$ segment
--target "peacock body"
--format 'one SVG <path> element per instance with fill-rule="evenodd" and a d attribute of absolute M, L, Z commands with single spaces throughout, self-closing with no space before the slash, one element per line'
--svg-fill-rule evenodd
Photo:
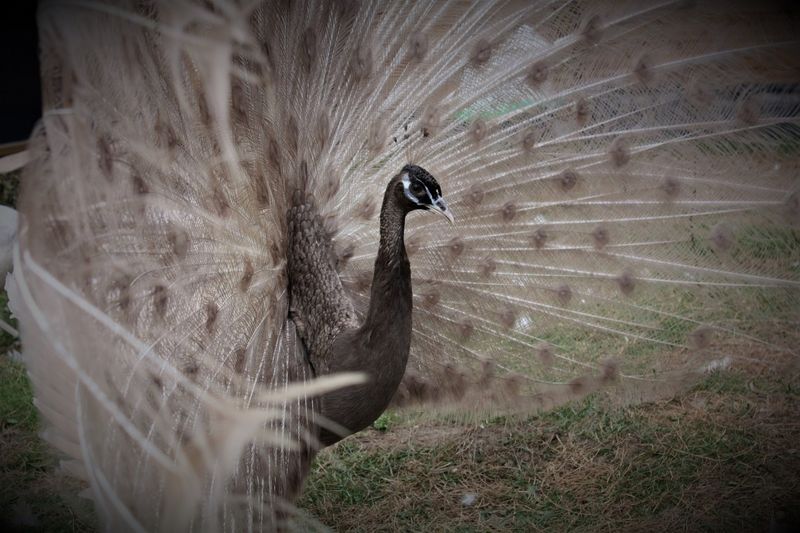
<path fill-rule="evenodd" d="M 637 399 L 684 382 L 716 360 L 737 360 L 737 342 L 762 346 L 761 364 L 795 363 L 800 285 L 799 111 L 800 52 L 796 16 L 779 5 L 723 2 L 355 2 L 99 1 L 54 0 L 42 3 L 39 14 L 45 113 L 30 142 L 19 207 L 22 215 L 11 295 L 48 440 L 64 454 L 63 468 L 88 482 L 102 521 L 108 529 L 272 529 L 294 516 L 290 507 L 318 445 L 336 441 L 336 428 L 359 429 L 389 401 L 405 368 L 397 403 L 435 400 L 464 413 L 488 410 L 525 411 L 551 406 L 613 382 L 618 395 Z M 422 166 L 439 181 L 457 221 L 454 225 L 411 212 L 399 236 L 410 267 L 408 362 L 368 349 L 345 364 L 334 345 L 369 319 L 381 247 L 384 190 L 409 163 Z M 363 370 L 393 366 L 379 400 L 337 372 Z M 336 418 L 358 399 L 369 412 L 356 422 Z M 331 417 L 324 405 L 340 405 Z"/>

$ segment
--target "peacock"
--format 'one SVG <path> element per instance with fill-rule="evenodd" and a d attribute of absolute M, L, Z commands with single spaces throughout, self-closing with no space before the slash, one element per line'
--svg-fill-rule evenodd
<path fill-rule="evenodd" d="M 63 455 L 62 469 L 86 482 L 103 526 L 110 530 L 263 530 L 314 525 L 293 505 L 316 451 L 370 425 L 388 405 L 444 409 L 468 416 L 489 412 L 524 413 L 551 407 L 603 388 L 627 402 L 675 391 L 709 368 L 740 362 L 738 346 L 758 345 L 756 365 L 796 365 L 800 298 L 800 47 L 797 12 L 779 3 L 654 1 L 416 1 L 48 0 L 38 7 L 44 114 L 31 136 L 18 205 L 21 218 L 8 290 L 48 441 Z"/>

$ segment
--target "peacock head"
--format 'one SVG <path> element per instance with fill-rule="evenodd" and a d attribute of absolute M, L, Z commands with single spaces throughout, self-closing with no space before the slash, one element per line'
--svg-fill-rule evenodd
<path fill-rule="evenodd" d="M 408 211 L 422 209 L 435 212 L 443 216 L 453 223 L 454 219 L 442 195 L 440 186 L 434 177 L 424 169 L 415 165 L 405 165 L 400 174 L 400 180 L 402 184 L 403 194 Z"/>

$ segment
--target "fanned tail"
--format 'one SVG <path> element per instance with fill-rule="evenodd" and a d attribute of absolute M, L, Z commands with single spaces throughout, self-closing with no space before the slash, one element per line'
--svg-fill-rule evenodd
<path fill-rule="evenodd" d="M 236 529 L 244 522 L 272 528 L 290 514 L 280 500 L 298 491 L 307 464 L 312 394 L 342 381 L 290 388 L 311 377 L 288 314 L 285 215 L 295 190 L 312 195 L 333 242 L 341 277 L 357 311 L 366 307 L 378 236 L 378 211 L 385 182 L 409 161 L 425 166 L 438 180 L 458 223 L 451 228 L 429 218 L 409 216 L 406 237 L 415 287 L 412 361 L 401 399 L 450 399 L 463 411 L 540 408 L 619 380 L 649 389 L 680 382 L 717 358 L 737 358 L 742 342 L 760 345 L 762 365 L 795 358 L 800 290 L 799 94 L 800 50 L 793 18 L 770 4 L 655 2 L 288 2 L 284 3 L 44 1 L 39 11 L 45 115 L 31 141 L 19 208 L 23 216 L 15 265 L 24 349 L 50 442 L 69 457 L 64 467 L 88 481 L 104 522 L 133 530 L 182 527 Z"/>

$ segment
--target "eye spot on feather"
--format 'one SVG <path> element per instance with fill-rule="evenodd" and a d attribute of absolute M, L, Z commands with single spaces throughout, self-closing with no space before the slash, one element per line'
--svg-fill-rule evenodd
<path fill-rule="evenodd" d="M 253 175 L 252 181 L 254 185 L 256 202 L 259 207 L 264 208 L 270 206 L 270 197 L 265 175 L 260 172 Z"/>
<path fill-rule="evenodd" d="M 469 321 L 465 321 L 458 325 L 459 336 L 461 341 L 465 341 L 469 339 L 473 335 L 475 328 L 473 324 Z"/>
<path fill-rule="evenodd" d="M 636 62 L 633 69 L 633 73 L 636 79 L 641 83 L 646 85 L 652 81 L 654 76 L 652 68 L 652 61 L 649 56 L 643 55 Z"/>
<path fill-rule="evenodd" d="M 464 373 L 449 363 L 444 366 L 444 374 L 446 386 L 446 395 L 455 400 L 461 400 L 467 392 L 467 381 Z M 434 395 L 437 394 L 435 391 L 431 391 Z"/>
<path fill-rule="evenodd" d="M 436 291 L 432 291 L 427 293 L 423 297 L 423 307 L 429 310 L 433 309 L 439 302 L 441 298 L 440 294 Z"/>
<path fill-rule="evenodd" d="M 246 293 L 248 290 L 252 281 L 254 274 L 254 268 L 252 263 L 250 259 L 246 258 L 244 262 L 244 267 L 243 274 L 240 280 L 239 284 L 239 288 L 242 293 Z"/>
<path fill-rule="evenodd" d="M 178 259 L 184 259 L 190 247 L 190 237 L 187 231 L 173 226 L 168 233 L 168 241 L 171 248 L 172 252 Z"/>
<path fill-rule="evenodd" d="M 227 217 L 230 212 L 230 205 L 226 196 L 220 185 L 216 184 L 214 188 L 213 195 L 213 202 L 215 209 L 216 213 L 221 217 Z"/>
<path fill-rule="evenodd" d="M 659 187 L 659 189 L 665 198 L 670 201 L 675 199 L 679 195 L 681 186 L 680 181 L 676 178 L 671 176 L 667 176 L 663 181 Z"/>
<path fill-rule="evenodd" d="M 710 241 L 715 251 L 720 252 L 728 251 L 733 245 L 735 241 L 733 231 L 724 223 L 719 223 L 713 227 L 710 234 Z"/>
<path fill-rule="evenodd" d="M 714 95 L 713 91 L 698 80 L 694 80 L 689 86 L 685 93 L 687 97 L 696 107 L 707 107 L 711 105 L 713 101 Z"/>
<path fill-rule="evenodd" d="M 537 249 L 541 249 L 545 247 L 549 238 L 548 232 L 543 228 L 537 228 L 530 237 L 531 244 Z"/>
<path fill-rule="evenodd" d="M 536 356 L 540 363 L 548 367 L 552 366 L 555 359 L 553 347 L 548 343 L 540 343 L 535 350 Z"/>
<path fill-rule="evenodd" d="M 408 55 L 410 60 L 415 61 L 422 61 L 426 56 L 428 52 L 429 46 L 427 38 L 423 33 L 416 32 L 411 35 L 408 44 Z"/>
<path fill-rule="evenodd" d="M 484 359 L 479 363 L 481 364 L 480 375 L 478 381 L 478 386 L 483 389 L 488 387 L 495 375 L 495 366 L 494 362 L 488 359 Z"/>
<path fill-rule="evenodd" d="M 511 397 L 515 397 L 519 395 L 522 385 L 523 381 L 523 377 L 519 374 L 512 374 L 504 378 L 503 382 L 505 387 L 505 393 Z"/>
<path fill-rule="evenodd" d="M 575 120 L 579 126 L 583 126 L 587 124 L 591 117 L 591 110 L 588 101 L 584 98 L 579 98 L 574 105 L 574 112 Z"/>
<path fill-rule="evenodd" d="M 516 322 L 516 314 L 514 310 L 510 308 L 508 308 L 501 313 L 499 317 L 499 321 L 506 330 L 512 329 Z"/>
<path fill-rule="evenodd" d="M 571 301 L 572 297 L 572 290 L 568 285 L 564 284 L 559 286 L 556 290 L 556 295 L 559 301 L 563 305 L 567 305 Z"/>
<path fill-rule="evenodd" d="M 192 361 L 188 363 L 183 367 L 183 372 L 190 380 L 194 381 L 199 371 L 199 367 L 196 362 Z"/>
<path fill-rule="evenodd" d="M 100 136 L 97 141 L 98 163 L 99 168 L 102 174 L 109 180 L 113 180 L 113 156 L 110 142 L 106 136 Z"/>
<path fill-rule="evenodd" d="M 626 296 L 630 296 L 634 291 L 636 284 L 636 280 L 633 274 L 630 270 L 624 270 L 616 279 L 617 284 L 621 292 Z"/>
<path fill-rule="evenodd" d="M 515 218 L 517 211 L 517 207 L 513 202 L 509 201 L 504 204 L 500 212 L 502 220 L 506 223 L 511 222 Z"/>
<path fill-rule="evenodd" d="M 74 238 L 73 230 L 69 223 L 63 220 L 57 219 L 49 219 L 46 226 L 50 234 L 57 249 L 62 249 L 67 247 L 71 243 Z"/>
<path fill-rule="evenodd" d="M 171 127 L 166 123 L 165 123 L 160 114 L 158 114 L 155 121 L 154 128 L 155 139 L 158 144 L 166 147 L 171 150 L 177 145 L 177 137 Z"/>
<path fill-rule="evenodd" d="M 497 268 L 497 264 L 492 258 L 486 257 L 478 264 L 478 272 L 482 278 L 486 279 L 490 276 L 495 272 Z"/>
<path fill-rule="evenodd" d="M 581 176 L 575 170 L 571 169 L 567 169 L 560 174 L 559 178 L 559 182 L 561 189 L 565 192 L 572 190 L 577 184 Z"/>
<path fill-rule="evenodd" d="M 745 97 L 739 104 L 737 112 L 737 119 L 745 125 L 748 126 L 752 126 L 757 125 L 761 117 L 761 104 L 758 98 L 751 95 L 752 96 Z"/>
<path fill-rule="evenodd" d="M 154 308 L 156 313 L 159 318 L 163 319 L 166 315 L 168 302 L 168 295 L 167 288 L 162 285 L 156 285 L 153 290 L 152 295 Z"/>
<path fill-rule="evenodd" d="M 418 376 L 409 372 L 404 376 L 395 396 L 393 403 L 398 407 L 410 405 L 417 403 L 428 398 L 429 386 Z M 447 379 L 443 382 L 450 385 L 451 380 Z M 445 365 L 445 370 L 441 372 L 445 374 L 447 365 Z"/>
<path fill-rule="evenodd" d="M 604 248 L 610 241 L 610 234 L 607 228 L 603 225 L 599 225 L 593 229 L 591 236 L 594 242 L 595 249 L 600 250 Z"/>
<path fill-rule="evenodd" d="M 471 61 L 474 66 L 480 66 L 488 62 L 491 57 L 491 51 L 492 53 L 491 45 L 487 39 L 480 39 L 474 46 L 471 56 Z"/>
<path fill-rule="evenodd" d="M 421 246 L 421 238 L 416 234 L 412 234 L 406 241 L 406 252 L 409 257 L 413 256 L 420 250 Z"/>
<path fill-rule="evenodd" d="M 142 177 L 138 172 L 134 171 L 131 175 L 132 186 L 134 194 L 141 196 L 149 193 L 149 188 L 147 184 Z"/>
<path fill-rule="evenodd" d="M 533 152 L 537 144 L 537 139 L 538 137 L 536 131 L 532 128 L 523 133 L 521 143 L 522 151 L 529 154 Z"/>
<path fill-rule="evenodd" d="M 609 154 L 612 164 L 617 168 L 623 167 L 625 165 L 630 161 L 630 152 L 626 144 L 621 138 L 618 138 L 613 141 L 609 150 Z"/>
<path fill-rule="evenodd" d="M 211 127 L 211 117 L 207 102 L 205 96 L 203 92 L 199 92 L 197 96 L 197 107 L 202 124 L 209 128 Z"/>
<path fill-rule="evenodd" d="M 595 44 L 601 39 L 603 30 L 602 18 L 598 15 L 593 15 L 581 29 L 581 36 L 590 44 Z"/>
<path fill-rule="evenodd" d="M 459 237 L 454 237 L 449 241 L 447 245 L 447 249 L 450 259 L 454 260 L 461 256 L 464 251 L 465 247 L 464 241 Z"/>
<path fill-rule="evenodd" d="M 113 287 L 118 291 L 119 295 L 117 301 L 121 310 L 126 313 L 129 311 L 131 302 L 131 296 L 130 291 L 132 280 L 130 276 L 124 275 L 114 281 Z"/>
<path fill-rule="evenodd" d="M 205 309 L 206 313 L 205 329 L 207 334 L 211 335 L 214 331 L 219 312 L 219 306 L 214 302 L 208 302 Z"/>
<path fill-rule="evenodd" d="M 568 386 L 571 393 L 577 396 L 583 395 L 588 391 L 589 385 L 588 381 L 586 377 L 577 377 L 569 382 Z"/>
<path fill-rule="evenodd" d="M 711 328 L 706 326 L 700 326 L 689 335 L 689 343 L 690 347 L 696 350 L 701 350 L 709 347 L 713 337 L 713 332 Z"/>
<path fill-rule="evenodd" d="M 469 128 L 468 135 L 473 144 L 479 144 L 483 141 L 487 134 L 487 127 L 486 122 L 479 118 L 472 122 Z"/>
<path fill-rule="evenodd" d="M 269 247 L 270 253 L 270 257 L 272 261 L 272 267 L 278 267 L 283 260 L 282 255 L 281 257 L 282 252 L 282 248 L 278 246 L 278 243 L 273 241 Z"/>
<path fill-rule="evenodd" d="M 469 189 L 468 197 L 471 203 L 475 206 L 479 205 L 483 202 L 484 196 L 484 192 L 482 187 L 476 184 L 475 184 Z"/>
<path fill-rule="evenodd" d="M 242 347 L 238 347 L 234 353 L 234 357 L 233 366 L 235 372 L 240 375 L 244 373 L 246 365 L 246 348 Z"/>
<path fill-rule="evenodd" d="M 603 384 L 607 384 L 611 383 L 616 382 L 619 376 L 619 367 L 617 362 L 613 359 L 606 359 L 601 365 L 601 372 L 600 379 Z"/>
<path fill-rule="evenodd" d="M 526 75 L 526 80 L 529 86 L 533 88 L 537 88 L 546 81 L 549 74 L 547 64 L 542 61 L 539 61 L 532 65 L 529 69 Z"/>

